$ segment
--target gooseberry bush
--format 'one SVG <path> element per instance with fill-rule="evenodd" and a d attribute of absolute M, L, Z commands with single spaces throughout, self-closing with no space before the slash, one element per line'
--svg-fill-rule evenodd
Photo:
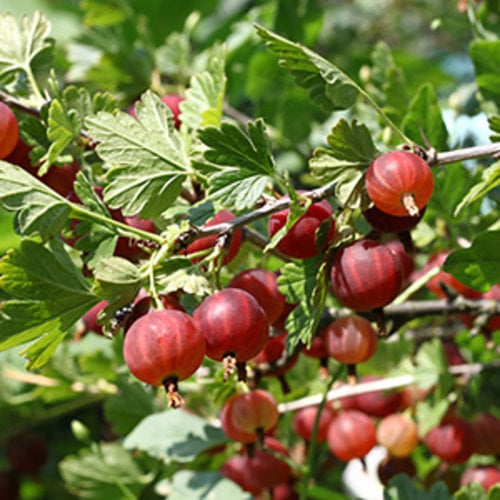
<path fill-rule="evenodd" d="M 383 9 L 365 2 L 242 2 L 196 1 L 179 3 L 168 15 L 161 0 L 82 3 L 38 2 L 36 11 L 18 15 L 14 1 L 0 14 L 0 190 L 2 233 L 0 267 L 0 442 L 0 498 L 180 499 L 445 498 L 492 498 L 500 493 L 500 385 L 500 252 L 499 200 L 500 170 L 500 8 L 495 1 L 414 2 Z M 48 19 L 55 9 L 69 18 L 63 30 Z"/>

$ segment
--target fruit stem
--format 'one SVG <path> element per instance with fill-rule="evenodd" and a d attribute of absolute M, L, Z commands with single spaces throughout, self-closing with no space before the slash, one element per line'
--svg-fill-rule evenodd
<path fill-rule="evenodd" d="M 223 362 L 224 374 L 223 381 L 227 381 L 229 378 L 234 372 L 237 366 L 237 362 L 235 357 L 233 353 L 229 353 L 225 355 L 224 356 L 222 362 Z M 239 366 L 238 368 L 238 377 L 239 375 Z M 238 379 L 241 380 L 246 381 L 243 379 Z"/>
<path fill-rule="evenodd" d="M 163 381 L 163 385 L 167 393 L 168 403 L 168 407 L 176 409 L 182 406 L 185 402 L 181 395 L 178 393 L 177 378 L 175 377 L 169 377 Z"/>
<path fill-rule="evenodd" d="M 347 364 L 347 381 L 348 385 L 355 385 L 357 382 L 357 375 L 356 364 Z"/>
<path fill-rule="evenodd" d="M 417 205 L 416 206 L 415 198 L 413 194 L 414 193 L 403 193 L 401 197 L 401 202 L 404 207 L 409 214 L 409 215 L 414 217 L 418 217 L 420 213 L 420 211 Z"/>

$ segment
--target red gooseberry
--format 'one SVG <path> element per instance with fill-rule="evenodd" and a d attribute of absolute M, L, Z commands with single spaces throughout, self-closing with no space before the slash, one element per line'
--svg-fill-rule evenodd
<path fill-rule="evenodd" d="M 405 457 L 411 454 L 419 442 L 417 426 L 412 419 L 402 414 L 396 413 L 392 413 L 381 420 L 378 425 L 376 435 L 378 443 L 386 448 L 390 455 L 397 457 Z"/>
<path fill-rule="evenodd" d="M 2 102 L 0 102 L 0 160 L 5 158 L 15 149 L 19 136 L 19 128 L 17 118 L 9 106 Z"/>
<path fill-rule="evenodd" d="M 428 203 L 432 195 L 434 187 L 434 180 L 431 168 L 421 157 L 414 153 L 403 151 L 393 151 L 377 157 L 370 166 L 366 174 L 366 187 L 368 195 L 378 209 L 390 215 L 419 217 L 421 211 Z"/>
<path fill-rule="evenodd" d="M 302 259 L 309 258 L 315 256 L 325 249 L 330 240 L 333 238 L 335 230 L 335 222 L 333 218 L 333 209 L 328 201 L 322 200 L 318 202 L 313 203 L 280 241 L 277 247 L 282 253 L 290 257 Z M 285 226 L 290 211 L 289 208 L 270 214 L 268 226 L 269 236 L 274 236 L 279 230 Z M 317 241 L 318 231 L 323 223 L 327 225 L 326 238 L 321 242 Z"/>
<path fill-rule="evenodd" d="M 187 249 L 181 252 L 187 255 L 214 248 L 217 238 L 217 234 L 200 238 L 188 245 Z M 222 263 L 225 265 L 232 261 L 236 256 L 242 244 L 242 233 L 240 229 L 236 229 L 233 234 L 227 250 L 223 258 Z M 210 227 L 220 223 L 230 222 L 235 219 L 234 215 L 228 210 L 221 210 L 211 219 L 205 224 L 205 227 Z M 199 258 L 192 258 L 193 262 L 199 262 Z"/>
<path fill-rule="evenodd" d="M 259 353 L 269 338 L 269 324 L 265 312 L 254 297 L 244 290 L 233 288 L 226 288 L 206 297 L 194 311 L 193 317 L 198 324 L 206 342 L 206 353 L 209 358 L 218 361 L 224 360 L 226 378 L 233 372 L 235 363 L 243 363 L 248 361 Z M 244 374 L 239 373 L 240 378 L 245 378 Z"/>
<path fill-rule="evenodd" d="M 357 410 L 346 410 L 334 418 L 331 422 L 329 426 L 327 438 L 328 445 L 333 454 L 341 460 L 346 461 L 363 457 L 376 445 L 376 427 L 373 419 L 364 413 Z"/>
<path fill-rule="evenodd" d="M 331 272 L 332 289 L 335 296 L 343 305 L 357 311 L 366 311 L 388 305 L 397 295 L 401 289 L 403 281 L 403 276 L 398 257 L 386 246 L 372 240 L 365 239 L 352 242 L 341 248 L 335 256 Z"/>
<path fill-rule="evenodd" d="M 182 399 L 177 393 L 177 381 L 185 379 L 192 375 L 202 363 L 205 353 L 205 341 L 195 321 L 186 313 L 176 310 L 155 310 L 141 317 L 132 324 L 125 335 L 123 350 L 125 362 L 133 375 L 141 381 L 154 386 L 164 385 L 167 390 L 170 406 L 177 407 L 182 403 Z"/>

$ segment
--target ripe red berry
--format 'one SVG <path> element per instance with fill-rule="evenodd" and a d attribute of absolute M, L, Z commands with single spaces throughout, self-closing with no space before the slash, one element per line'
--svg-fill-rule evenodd
<path fill-rule="evenodd" d="M 7 458 L 11 468 L 17 472 L 24 473 L 37 473 L 46 462 L 48 457 L 48 449 L 46 440 L 38 434 L 30 432 L 26 432 L 21 434 L 17 434 L 9 437 L 6 448 Z"/>
<path fill-rule="evenodd" d="M 169 404 L 174 407 L 179 406 L 182 401 L 176 392 L 176 381 L 186 379 L 196 371 L 202 363 L 205 352 L 205 341 L 195 321 L 187 314 L 181 311 L 173 310 L 159 310 L 150 312 L 136 320 L 131 326 L 126 334 L 123 349 L 125 361 L 132 374 L 140 380 L 148 384 L 156 386 L 164 385 L 169 395 Z"/>
<path fill-rule="evenodd" d="M 402 391 L 384 391 L 378 390 L 356 395 L 355 397 L 356 407 L 367 414 L 376 417 L 382 418 L 395 412 L 402 406 Z M 373 376 L 365 376 L 361 378 L 361 382 L 367 382 L 381 380 L 383 377 Z"/>
<path fill-rule="evenodd" d="M 185 98 L 179 94 L 171 93 L 165 95 L 161 97 L 161 101 L 171 110 L 173 117 L 174 124 L 175 128 L 179 129 L 181 124 L 180 117 L 180 104 Z M 135 107 L 135 103 L 131 104 L 127 111 L 129 114 L 137 119 Z"/>
<path fill-rule="evenodd" d="M 167 105 L 172 112 L 173 116 L 174 124 L 175 128 L 179 129 L 181 124 L 180 116 L 181 112 L 180 108 L 180 104 L 185 98 L 179 94 L 171 93 L 165 95 L 161 98 L 162 102 Z"/>
<path fill-rule="evenodd" d="M 387 305 L 396 297 L 402 288 L 403 277 L 398 258 L 391 250 L 384 245 L 371 240 L 357 240 L 343 247 L 335 256 L 331 273 L 333 293 L 340 303 L 356 311 L 366 311 Z"/>
<path fill-rule="evenodd" d="M 398 259 L 402 275 L 403 281 L 403 287 L 407 285 L 410 281 L 410 278 L 415 269 L 415 263 L 413 255 L 407 252 L 404 247 L 403 243 L 399 240 L 391 240 L 386 242 L 385 241 L 385 246 L 391 250 L 395 254 Z"/>
<path fill-rule="evenodd" d="M 233 288 L 226 288 L 206 298 L 196 309 L 193 316 L 206 340 L 206 353 L 209 358 L 219 361 L 225 360 L 225 373 L 226 379 L 234 369 L 234 362 L 241 363 L 246 362 L 258 354 L 268 340 L 269 324 L 265 312 L 254 297 L 244 290 Z"/>
<path fill-rule="evenodd" d="M 392 413 L 381 420 L 378 425 L 376 435 L 378 444 L 384 446 L 388 451 L 390 455 L 397 457 L 405 457 L 411 454 L 416 447 L 419 441 L 417 427 L 412 419 L 402 414 L 396 413 Z"/>
<path fill-rule="evenodd" d="M 377 468 L 377 472 L 379 479 L 384 486 L 387 486 L 390 480 L 395 476 L 399 474 L 405 474 L 410 477 L 414 477 L 417 471 L 415 466 L 410 457 L 400 458 L 388 455 L 380 462 Z"/>
<path fill-rule="evenodd" d="M 265 432 L 273 428 L 277 423 L 279 416 L 277 403 L 274 397 L 267 391 L 261 389 L 257 389 L 249 392 L 236 394 L 230 397 L 224 406 L 221 412 L 221 422 L 224 432 L 232 439 L 243 442 L 252 442 L 263 438 Z"/>
<path fill-rule="evenodd" d="M 363 215 L 367 221 L 373 228 L 382 233 L 400 233 L 409 231 L 415 227 L 422 218 L 427 207 L 422 208 L 417 216 L 412 216 L 408 215 L 404 216 L 396 216 L 385 213 L 374 205 L 363 212 Z"/>
<path fill-rule="evenodd" d="M 472 454 L 475 450 L 475 437 L 471 425 L 459 416 L 450 416 L 445 418 L 440 425 L 430 430 L 423 438 L 423 442 L 433 454 L 437 456 L 443 460 L 453 464 L 459 464 L 465 462 Z"/>
<path fill-rule="evenodd" d="M 16 117 L 8 105 L 0 101 L 0 160 L 5 158 L 15 149 L 19 136 L 19 127 Z"/>
<path fill-rule="evenodd" d="M 335 229 L 335 222 L 333 218 L 333 209 L 327 200 L 322 200 L 311 205 L 305 214 L 293 225 L 285 236 L 278 243 L 277 248 L 286 255 L 290 257 L 302 259 L 312 257 L 323 251 L 334 235 Z M 268 225 L 269 235 L 274 236 L 281 228 L 285 226 L 290 209 L 285 209 L 271 214 Z M 322 238 L 321 242 L 317 241 L 318 231 L 323 224 L 327 224 L 327 228 L 325 232 L 326 237 Z"/>
<path fill-rule="evenodd" d="M 376 429 L 374 421 L 366 414 L 356 410 L 346 410 L 333 419 L 330 424 L 327 437 L 328 445 L 333 454 L 341 460 L 346 461 L 363 457 L 376 445 Z"/>
<path fill-rule="evenodd" d="M 425 207 L 431 198 L 434 187 L 434 180 L 431 168 L 422 158 L 411 152 L 397 151 L 384 154 L 375 159 L 368 169 L 366 176 L 366 188 L 369 196 L 377 208 L 388 214 L 396 216 L 409 216 L 418 217 L 421 209 Z"/>
<path fill-rule="evenodd" d="M 481 413 L 474 416 L 470 423 L 473 430 L 475 441 L 475 453 L 486 455 L 495 455 L 500 454 L 500 419 L 493 414 L 485 413 Z"/>
<path fill-rule="evenodd" d="M 478 466 L 467 468 L 463 473 L 460 484 L 463 486 L 473 483 L 479 483 L 487 493 L 494 486 L 500 484 L 500 469 L 492 465 L 486 465 L 484 466 Z"/>
<path fill-rule="evenodd" d="M 259 303 L 266 313 L 269 323 L 275 322 L 281 315 L 285 306 L 285 299 L 278 289 L 276 274 L 266 269 L 256 268 L 251 268 L 243 271 L 234 276 L 227 286 L 229 288 L 237 288 L 245 290 L 253 296 Z"/>
<path fill-rule="evenodd" d="M 0 470 L 0 498 L 7 500 L 19 500 L 20 496 L 20 478 L 17 472 L 13 470 Z"/>
<path fill-rule="evenodd" d="M 217 239 L 217 235 L 213 235 L 211 236 L 207 236 L 196 240 L 187 247 L 182 253 L 187 255 L 213 248 Z M 242 244 L 242 231 L 238 229 L 233 232 L 231 241 L 222 262 L 225 265 L 232 261 L 236 256 Z M 205 227 L 210 227 L 220 223 L 231 222 L 236 217 L 228 210 L 222 210 L 205 224 Z M 200 262 L 198 258 L 193 260 L 193 262 Z"/>
<path fill-rule="evenodd" d="M 123 237 L 119 237 L 117 241 L 114 253 L 115 256 L 119 256 L 135 262 L 147 255 L 141 247 L 139 240 L 133 238 Z M 137 215 L 133 215 L 135 216 L 123 217 L 123 222 L 129 226 L 156 234 L 156 227 L 153 221 L 149 219 L 142 219 Z"/>
<path fill-rule="evenodd" d="M 452 275 L 440 269 L 439 273 L 426 283 L 427 288 L 441 298 L 447 299 L 448 297 L 445 289 L 448 288 L 452 291 L 465 297 L 471 299 L 479 299 L 482 295 L 481 293 L 463 284 Z M 431 256 L 422 271 L 424 274 L 434 268 L 442 266 L 450 252 L 445 250 L 436 253 Z"/>
<path fill-rule="evenodd" d="M 332 322 L 324 331 L 324 338 L 327 351 L 329 355 L 341 363 L 348 364 L 356 364 L 364 362 L 371 358 L 375 353 L 377 346 L 378 338 L 376 333 L 369 321 L 358 315 L 342 317 Z"/>
<path fill-rule="evenodd" d="M 98 322 L 98 316 L 101 311 L 108 305 L 108 301 L 101 301 L 85 313 L 82 318 L 82 327 L 77 333 L 77 337 L 81 338 L 81 337 L 91 331 L 96 333 L 102 336 L 103 330 L 103 325 Z"/>
<path fill-rule="evenodd" d="M 318 412 L 318 407 L 314 406 L 299 409 L 294 415 L 292 425 L 293 431 L 304 440 L 309 442 L 312 438 L 314 426 Z M 316 442 L 321 443 L 326 441 L 329 427 L 331 422 L 335 416 L 334 410 L 326 404 L 322 409 L 321 413 L 319 417 L 318 426 L 316 437 Z"/>

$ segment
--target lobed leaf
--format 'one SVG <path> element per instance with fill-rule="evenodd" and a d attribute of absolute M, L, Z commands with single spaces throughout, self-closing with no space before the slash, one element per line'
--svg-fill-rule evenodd
<path fill-rule="evenodd" d="M 484 98 L 493 101 L 500 108 L 500 75 L 498 71 L 500 64 L 500 40 L 474 40 L 469 47 L 469 53 L 473 63 L 476 75 L 476 80 L 479 90 Z"/>
<path fill-rule="evenodd" d="M 35 59 L 45 53 L 52 52 L 54 43 L 49 36 L 51 29 L 50 23 L 46 17 L 37 10 L 31 18 L 25 15 L 18 20 L 10 13 L 5 13 L 0 16 L 0 33 L 2 33 L 0 40 L 0 81 L 5 82 L 14 79 L 15 74 L 22 71 L 26 73 L 33 63 Z"/>
<path fill-rule="evenodd" d="M 218 472 L 204 472 L 188 470 L 183 470 L 174 474 L 172 481 L 172 494 L 169 495 L 169 500 L 208 500 L 218 498 L 229 498 L 232 500 L 250 500 L 255 497 L 244 491 L 233 481 L 223 477 Z"/>
<path fill-rule="evenodd" d="M 9 297 L 2 304 L 0 310 L 0 351 L 38 339 L 35 343 L 24 352 L 30 360 L 29 367 L 36 368 L 47 362 L 57 346 L 77 320 L 99 300 L 90 292 L 88 283 L 59 242 L 53 240 L 48 247 L 30 240 L 23 240 L 18 249 L 11 250 L 0 261 L 0 289 Z"/>
<path fill-rule="evenodd" d="M 448 135 L 434 88 L 431 83 L 425 83 L 419 89 L 414 97 L 410 102 L 408 111 L 402 122 L 404 132 L 417 144 L 421 144 L 428 140 L 429 144 L 438 151 L 446 150 Z"/>
<path fill-rule="evenodd" d="M 476 201 L 481 199 L 489 192 L 499 185 L 500 185 L 500 160 L 485 168 L 481 175 L 481 181 L 473 186 L 459 202 L 454 211 L 454 217 L 458 216 L 462 210 Z"/>
<path fill-rule="evenodd" d="M 332 129 L 327 139 L 329 148 L 321 147 L 315 150 L 314 154 L 309 163 L 312 174 L 323 184 L 332 182 L 336 183 L 335 193 L 341 205 L 356 208 L 361 203 L 362 184 L 364 177 L 364 173 L 377 154 L 377 150 L 372 140 L 370 132 L 364 124 L 358 124 L 355 119 L 350 123 L 341 118 Z"/>
<path fill-rule="evenodd" d="M 0 160 L 0 202 L 7 210 L 16 212 L 16 223 L 20 232 L 27 236 L 39 233 L 43 239 L 47 239 L 60 233 L 71 211 L 71 203 L 52 190 L 35 177 L 20 167 Z"/>
<path fill-rule="evenodd" d="M 308 90 L 310 97 L 315 103 L 329 111 L 349 109 L 355 103 L 360 90 L 356 83 L 335 65 L 309 49 L 299 44 L 295 43 L 268 30 L 261 26 L 256 25 L 257 34 L 263 39 L 268 47 L 280 57 L 279 62 L 282 67 L 290 70 L 298 85 Z"/>
<path fill-rule="evenodd" d="M 500 281 L 500 256 L 498 250 L 500 247 L 500 231 L 486 231 L 478 236 L 472 243 L 471 248 L 460 249 L 453 251 L 447 258 L 442 268 L 451 274 L 464 284 L 470 287 L 484 292 Z"/>
<path fill-rule="evenodd" d="M 224 97 L 226 84 L 225 67 L 225 55 L 223 49 L 220 49 L 213 54 L 208 63 L 206 71 L 196 74 L 191 78 L 189 86 L 186 92 L 186 100 L 180 103 L 181 115 L 181 122 L 190 128 L 195 129 L 208 126 L 220 126 L 223 110 Z"/>
<path fill-rule="evenodd" d="M 138 498 L 142 489 L 153 480 L 153 474 L 143 472 L 131 455 L 120 443 L 106 443 L 102 442 L 90 448 L 81 449 L 77 455 L 67 455 L 59 465 L 61 474 L 68 489 L 82 498 L 91 498 L 95 500 L 107 500 L 113 498 Z M 128 496 L 124 496 L 125 490 Z"/>
<path fill-rule="evenodd" d="M 126 438 L 124 442 L 124 447 L 131 450 L 138 449 L 167 463 L 174 462 L 188 463 L 195 459 L 200 453 L 212 447 L 226 442 L 227 438 L 220 428 L 214 427 L 200 417 L 182 410 L 172 411 L 166 411 L 151 415 L 142 420 L 137 426 Z"/>
<path fill-rule="evenodd" d="M 104 199 L 111 208 L 121 208 L 124 215 L 133 215 L 140 213 L 142 217 L 149 218 L 158 215 L 175 201 L 189 172 L 190 164 L 180 135 L 174 128 L 171 111 L 163 104 L 158 96 L 148 90 L 136 107 L 138 120 L 123 112 L 116 113 L 102 112 L 88 118 L 86 122 L 90 136 L 98 142 L 97 151 L 104 160 L 112 165 L 107 177 L 109 182 L 104 191 Z"/>
<path fill-rule="evenodd" d="M 220 128 L 210 127 L 200 130 L 199 134 L 200 138 L 208 148 L 203 154 L 210 171 L 206 170 L 209 195 L 214 201 L 218 201 L 225 206 L 231 206 L 237 209 L 253 208 L 256 202 L 261 196 L 268 182 L 275 174 L 274 163 L 269 142 L 266 135 L 264 122 L 260 119 L 254 123 L 249 122 L 247 126 L 248 130 L 247 136 L 239 126 L 228 123 L 223 123 Z"/>

